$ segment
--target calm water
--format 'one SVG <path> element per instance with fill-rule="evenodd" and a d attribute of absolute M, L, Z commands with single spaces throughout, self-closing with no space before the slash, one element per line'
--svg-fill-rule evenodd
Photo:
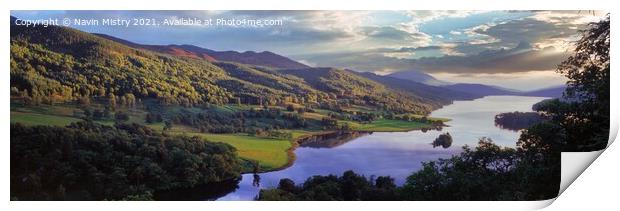
<path fill-rule="evenodd" d="M 377 132 L 324 148 L 313 146 L 304 147 L 303 145 L 295 150 L 297 158 L 294 164 L 289 168 L 279 171 L 260 174 L 260 180 L 257 186 L 253 174 L 244 174 L 237 190 L 226 195 L 217 200 L 253 200 L 261 188 L 277 187 L 279 180 L 283 178 L 289 178 L 300 184 L 311 176 L 332 174 L 341 175 L 344 171 L 351 170 L 367 176 L 375 175 L 377 176 L 388 175 L 394 178 L 396 183 L 400 185 L 404 182 L 407 176 L 421 168 L 421 162 L 445 158 L 461 151 L 461 146 L 465 145 L 476 146 L 480 137 L 488 137 L 501 146 L 515 147 L 519 132 L 501 129 L 494 125 L 494 116 L 501 112 L 524 111 L 531 111 L 531 106 L 546 98 L 534 97 L 508 96 L 491 96 L 471 101 L 457 101 L 453 104 L 432 112 L 431 117 L 443 117 L 453 119 L 440 131 L 435 130 L 424 132 L 420 131 L 400 132 Z M 437 147 L 433 149 L 431 142 L 441 134 L 449 131 L 454 140 L 452 146 L 448 148 Z"/>

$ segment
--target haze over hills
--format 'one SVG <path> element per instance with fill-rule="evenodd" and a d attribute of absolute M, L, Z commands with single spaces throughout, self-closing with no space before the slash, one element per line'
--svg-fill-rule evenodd
<path fill-rule="evenodd" d="M 522 93 L 523 95 L 530 96 L 549 97 L 562 97 L 564 92 L 566 88 L 566 85 L 561 85 L 557 86 L 546 88 L 536 90 Z"/>
<path fill-rule="evenodd" d="M 103 34 L 98 34 L 94 33 L 95 35 L 130 46 L 130 47 L 149 50 L 164 53 L 180 56 L 184 56 L 194 58 L 201 58 L 210 61 L 221 61 L 236 62 L 246 64 L 276 68 L 286 68 L 290 69 L 299 68 L 306 68 L 310 67 L 286 57 L 267 51 L 260 52 L 248 51 L 244 52 L 230 51 L 217 51 L 192 45 L 149 45 L 139 44 L 115 37 Z"/>
<path fill-rule="evenodd" d="M 386 76 L 379 75 L 369 72 L 362 72 L 357 74 L 378 82 L 395 89 L 407 91 L 426 98 L 433 99 L 444 102 L 448 103 L 454 100 L 471 100 L 476 98 L 483 97 L 483 96 L 465 92 L 445 88 L 440 86 L 436 86 L 428 85 L 424 83 Z"/>
<path fill-rule="evenodd" d="M 387 77 L 396 78 L 413 82 L 425 84 L 443 88 L 454 91 L 463 93 L 467 93 L 471 95 L 480 97 L 492 95 L 515 95 L 528 96 L 551 97 L 561 97 L 566 86 L 564 85 L 550 87 L 532 91 L 523 91 L 510 89 L 498 86 L 470 83 L 452 83 L 439 80 L 428 74 L 421 71 L 417 71 L 405 71 L 397 72 L 387 75 Z"/>
<path fill-rule="evenodd" d="M 456 83 L 458 84 L 454 84 L 443 86 L 442 87 L 453 90 L 457 90 L 481 96 L 498 95 L 518 95 L 521 93 L 515 90 L 511 90 L 504 88 L 496 86 L 485 85 L 481 84 L 461 83 Z"/>
<path fill-rule="evenodd" d="M 423 72 L 414 70 L 409 70 L 411 71 L 401 71 L 392 73 L 387 75 L 389 77 L 395 78 L 412 81 L 421 83 L 434 86 L 448 85 L 452 83 L 444 81 L 439 80 L 432 76 Z"/>

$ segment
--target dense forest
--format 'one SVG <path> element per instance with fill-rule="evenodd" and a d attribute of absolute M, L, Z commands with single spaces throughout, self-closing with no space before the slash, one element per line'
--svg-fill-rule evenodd
<path fill-rule="evenodd" d="M 589 28 L 581 32 L 583 37 L 576 43 L 575 54 L 559 65 L 557 71 L 568 78 L 567 89 L 562 98 L 542 101 L 532 107 L 538 114 L 546 116 L 549 120 L 534 124 L 523 130 L 518 140 L 516 149 L 499 147 L 487 138 L 481 138 L 475 150 L 464 145 L 463 152 L 450 158 L 423 163 L 423 168 L 409 176 L 403 186 L 397 187 L 390 177 L 367 178 L 352 172 L 346 172 L 340 177 L 334 175 L 310 177 L 302 184 L 294 184 L 290 179 L 283 179 L 277 188 L 261 190 L 258 200 L 542 200 L 557 197 L 560 181 L 560 153 L 564 151 L 588 151 L 604 149 L 609 139 L 610 80 L 609 52 L 610 42 L 609 15 L 603 21 L 589 24 Z"/>
<path fill-rule="evenodd" d="M 74 123 L 67 127 L 47 126 L 26 126 L 19 124 L 11 124 L 11 200 L 152 200 L 154 192 L 184 188 L 236 179 L 240 177 L 241 163 L 234 148 L 226 144 L 207 142 L 200 138 L 196 137 L 162 135 L 146 127 L 135 124 L 118 124 L 112 127 L 98 124 L 88 121 Z"/>

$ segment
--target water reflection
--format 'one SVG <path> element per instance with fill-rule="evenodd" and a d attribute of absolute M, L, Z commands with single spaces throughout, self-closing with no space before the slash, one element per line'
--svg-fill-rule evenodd
<path fill-rule="evenodd" d="M 319 148 L 332 148 L 337 147 L 362 136 L 372 134 L 372 132 L 367 132 L 345 131 L 337 131 L 337 132 L 315 135 L 302 138 L 298 141 L 300 147 Z"/>
<path fill-rule="evenodd" d="M 256 187 L 260 187 L 260 175 L 255 173 L 253 175 L 253 186 Z"/>
<path fill-rule="evenodd" d="M 534 97 L 500 96 L 492 96 L 470 101 L 459 101 L 433 112 L 430 116 L 450 118 L 449 127 L 444 127 L 443 131 L 453 136 L 453 141 L 448 148 L 434 148 L 431 143 L 444 132 L 437 130 L 428 130 L 404 132 L 378 132 L 362 135 L 353 139 L 345 138 L 338 138 L 325 143 L 325 139 L 309 141 L 295 150 L 296 160 L 291 167 L 279 171 L 260 174 L 259 184 L 254 182 L 254 174 L 244 174 L 237 190 L 217 200 L 253 200 L 261 188 L 276 188 L 281 178 L 289 178 L 296 183 L 302 183 L 309 177 L 315 175 L 341 174 L 345 171 L 351 170 L 369 177 L 373 175 L 378 176 L 384 176 L 388 175 L 394 178 L 396 184 L 402 185 L 408 175 L 422 168 L 421 163 L 442 158 L 447 158 L 461 151 L 463 145 L 475 146 L 481 137 L 489 137 L 500 146 L 515 147 L 519 133 L 514 131 L 500 129 L 494 125 L 494 116 L 499 113 L 517 111 L 531 111 L 531 106 L 546 98 Z"/>

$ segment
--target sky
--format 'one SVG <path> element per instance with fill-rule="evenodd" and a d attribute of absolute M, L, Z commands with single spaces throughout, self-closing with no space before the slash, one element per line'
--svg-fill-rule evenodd
<path fill-rule="evenodd" d="M 265 20 L 282 24 L 268 25 L 229 25 L 121 26 L 70 26 L 84 31 L 107 34 L 141 44 L 189 44 L 216 50 L 255 51 L 269 51 L 286 56 L 311 66 L 346 68 L 362 72 L 372 72 L 383 75 L 395 72 L 414 70 L 428 73 L 441 80 L 452 82 L 482 83 L 521 90 L 531 90 L 563 84 L 567 80 L 553 70 L 572 52 L 572 45 L 579 37 L 579 30 L 585 29 L 588 23 L 602 19 L 608 12 L 601 11 L 406 11 L 245 11 L 12 11 L 10 15 L 23 19 L 65 18 L 74 19 L 155 19 L 159 24 L 164 20 L 198 19 L 203 20 Z"/>

